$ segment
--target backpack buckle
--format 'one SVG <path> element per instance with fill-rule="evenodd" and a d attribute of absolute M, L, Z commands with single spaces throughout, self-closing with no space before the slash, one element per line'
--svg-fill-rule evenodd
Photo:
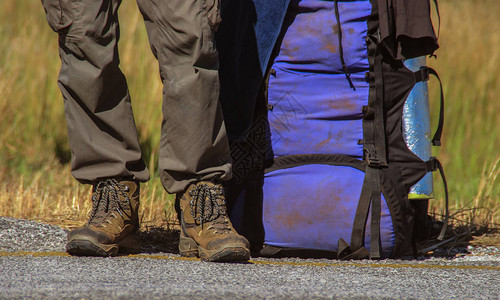
<path fill-rule="evenodd" d="M 368 166 L 373 167 L 377 167 L 381 166 L 381 163 L 378 157 L 378 154 L 373 144 L 364 144 L 364 156 L 365 160 L 368 164 Z"/>
<path fill-rule="evenodd" d="M 432 156 L 429 160 L 424 163 L 426 163 L 426 167 L 428 172 L 433 172 L 437 170 L 438 168 L 438 161 L 436 157 Z"/>
<path fill-rule="evenodd" d="M 425 66 L 422 66 L 419 70 L 413 73 L 414 75 L 415 81 L 416 83 L 429 80 L 430 72 L 429 68 Z"/>

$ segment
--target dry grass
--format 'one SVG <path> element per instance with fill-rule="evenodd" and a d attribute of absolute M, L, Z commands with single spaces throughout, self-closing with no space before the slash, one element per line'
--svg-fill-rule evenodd
<path fill-rule="evenodd" d="M 90 187 L 79 185 L 71 176 L 68 163 L 70 154 L 68 143 L 61 96 L 56 83 L 60 64 L 57 52 L 57 35 L 51 31 L 46 23 L 43 9 L 39 1 L 1 1 L 0 6 L 0 113 L 2 117 L 0 121 L 0 216 L 5 216 L 38 220 L 70 227 L 78 226 L 85 222 L 90 207 Z M 165 193 L 156 174 L 157 153 L 161 120 L 161 101 L 162 87 L 159 79 L 157 63 L 151 53 L 141 16 L 133 2 L 127 1 L 121 10 L 122 38 L 125 42 L 120 45 L 122 68 L 127 77 L 133 101 L 134 111 L 139 113 L 136 117 L 143 152 L 153 177 L 151 181 L 142 185 L 140 215 L 145 226 L 170 224 L 174 218 L 171 195 Z"/>
<path fill-rule="evenodd" d="M 39 220 L 71 227 L 84 223 L 90 206 L 90 187 L 77 184 L 71 177 L 68 162 L 70 152 L 68 148 L 62 100 L 56 84 L 59 62 L 57 54 L 57 37 L 48 27 L 39 1 L 0 1 L 0 142 L 0 215 Z M 500 23 L 497 19 L 500 14 L 500 4 L 497 0 L 465 1 L 441 0 L 440 5 L 442 19 L 440 43 L 437 60 L 429 59 L 431 66 L 438 70 L 443 81 L 447 101 L 445 114 L 446 120 L 442 147 L 433 153 L 441 159 L 447 174 L 451 198 L 451 207 L 454 222 L 485 224 L 496 227 L 500 222 L 499 206 L 500 140 L 500 76 L 496 75 L 500 60 Z M 142 186 L 141 195 L 142 202 L 141 215 L 145 224 L 163 225 L 173 220 L 172 197 L 163 192 L 156 169 L 161 119 L 161 102 L 162 86 L 159 79 L 157 63 L 150 51 L 143 23 L 134 1 L 124 1 L 121 10 L 122 40 L 120 44 L 121 66 L 127 77 L 144 157 L 151 171 L 152 180 Z M 436 200 L 431 201 L 431 210 L 438 214 L 443 212 L 443 192 L 439 179 L 435 179 Z M 437 112 L 437 83 L 430 81 L 432 105 Z"/>
<path fill-rule="evenodd" d="M 500 181 L 499 177 L 500 143 L 500 102 L 498 98 L 500 91 L 500 79 L 497 69 L 500 64 L 500 52 L 497 47 L 500 43 L 500 23 L 497 18 L 500 13 L 500 2 L 493 0 L 459 1 L 440 1 L 441 22 L 440 49 L 437 53 L 438 59 L 429 59 L 429 64 L 439 72 L 442 80 L 446 99 L 445 112 L 445 126 L 443 136 L 443 146 L 435 150 L 434 154 L 442 161 L 447 176 L 450 194 L 451 208 L 457 218 L 471 222 L 486 224 L 500 228 Z M 439 214 L 443 214 L 443 191 L 440 178 L 435 174 L 435 192 L 437 201 L 431 201 L 431 210 Z M 431 103 L 436 113 L 438 110 L 438 91 L 436 81 L 430 80 Z M 432 116 L 437 118 L 437 113 Z"/>
<path fill-rule="evenodd" d="M 38 181 L 27 185 L 23 177 L 15 181 L 4 181 L 0 186 L 0 216 L 28 219 L 59 225 L 66 228 L 74 228 L 82 225 L 87 219 L 88 213 L 91 209 L 91 188 L 77 183 L 71 177 L 68 169 L 60 169 L 66 173 L 65 180 L 56 188 L 48 188 Z M 144 184 L 141 191 L 141 205 L 139 213 L 142 225 L 146 228 L 151 226 L 173 228 L 177 222 L 173 207 L 173 197 L 161 191 L 156 190 L 156 184 Z M 156 198 L 149 195 L 157 195 L 160 197 Z"/>

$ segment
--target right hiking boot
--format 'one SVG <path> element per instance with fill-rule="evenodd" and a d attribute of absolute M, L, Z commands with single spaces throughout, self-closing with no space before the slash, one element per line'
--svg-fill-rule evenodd
<path fill-rule="evenodd" d="M 136 253 L 140 250 L 141 242 L 138 234 L 139 226 L 138 212 L 139 204 L 139 183 L 125 180 L 121 181 L 114 179 L 104 179 L 93 186 L 92 204 L 93 205 L 89 220 L 84 227 L 73 230 L 69 232 L 66 248 L 67 253 L 78 256 L 115 256 L 119 253 Z"/>
<path fill-rule="evenodd" d="M 230 262 L 245 261 L 250 258 L 249 242 L 246 238 L 238 234 L 232 225 L 227 214 L 224 188 L 219 184 L 215 184 L 211 182 L 203 181 L 190 185 L 182 195 L 178 195 L 177 201 L 180 209 L 180 213 L 179 217 L 181 226 L 181 231 L 179 243 L 179 250 L 181 255 L 185 257 L 200 257 L 202 261 L 219 262 Z"/>

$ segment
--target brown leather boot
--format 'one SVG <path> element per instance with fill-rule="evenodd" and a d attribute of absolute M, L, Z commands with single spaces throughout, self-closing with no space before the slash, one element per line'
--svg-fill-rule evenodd
<path fill-rule="evenodd" d="M 180 255 L 188 257 L 199 257 L 204 261 L 222 262 L 245 261 L 250 258 L 249 243 L 246 238 L 238 234 L 232 225 L 227 215 L 224 191 L 223 187 L 219 184 L 215 184 L 210 182 L 203 181 L 189 186 L 182 196 L 178 198 L 180 209 L 180 216 L 181 232 L 179 244 Z"/>
<path fill-rule="evenodd" d="M 94 185 L 92 198 L 93 206 L 90 216 L 90 218 L 84 227 L 73 230 L 68 234 L 68 242 L 66 246 L 66 250 L 70 255 L 85 256 L 114 256 L 120 253 L 137 253 L 140 249 L 140 239 L 138 234 L 139 226 L 138 214 L 139 202 L 139 183 L 125 180 L 121 181 L 114 179 L 105 179 Z"/>

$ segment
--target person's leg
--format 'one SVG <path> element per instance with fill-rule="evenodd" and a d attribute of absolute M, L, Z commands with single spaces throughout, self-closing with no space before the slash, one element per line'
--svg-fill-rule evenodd
<path fill-rule="evenodd" d="M 90 219 L 84 227 L 71 231 L 68 236 L 67 250 L 70 254 L 81 255 L 97 255 L 102 256 L 115 255 L 120 251 L 137 251 L 139 246 L 137 232 L 139 225 L 137 214 L 139 203 L 139 182 L 149 180 L 148 170 L 142 160 L 126 80 L 119 67 L 117 44 L 119 33 L 117 11 L 121 0 L 42 0 L 49 24 L 59 35 L 59 52 L 62 63 L 58 83 L 64 98 L 69 140 L 72 152 L 72 173 L 79 182 L 93 184 L 93 208 Z"/>
<path fill-rule="evenodd" d="M 163 185 L 169 193 L 178 193 L 184 191 L 189 184 L 201 180 L 228 180 L 231 175 L 231 162 L 227 137 L 221 109 L 218 99 L 219 93 L 218 58 L 214 37 L 214 27 L 219 23 L 216 0 L 138 0 L 137 2 L 144 17 L 152 50 L 159 62 L 161 79 L 164 85 L 163 116 L 159 156 L 159 169 Z"/>
<path fill-rule="evenodd" d="M 72 152 L 72 174 L 81 183 L 94 183 L 101 179 L 112 177 L 128 178 L 142 182 L 149 180 L 149 173 L 142 159 L 125 76 L 120 70 L 117 44 L 119 33 L 117 11 L 121 0 L 87 0 L 83 1 L 57 0 L 43 0 L 49 23 L 59 34 L 59 52 L 62 63 L 58 83 L 63 94 L 70 147 Z"/>
<path fill-rule="evenodd" d="M 152 50 L 160 65 L 160 73 L 164 86 L 163 119 L 159 161 L 160 176 L 165 189 L 171 193 L 177 193 L 177 203 L 182 230 L 179 247 L 182 256 L 199 256 L 206 261 L 230 261 L 247 260 L 250 256 L 248 241 L 234 230 L 227 214 L 224 187 L 219 183 L 231 178 L 231 161 L 227 136 L 219 100 L 218 54 L 215 45 L 214 32 L 220 21 L 218 0 L 136 0 L 144 17 Z"/>

